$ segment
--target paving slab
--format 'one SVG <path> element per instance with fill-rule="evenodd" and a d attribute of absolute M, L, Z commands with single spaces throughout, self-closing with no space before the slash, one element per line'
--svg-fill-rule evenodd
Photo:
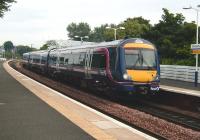
<path fill-rule="evenodd" d="M 177 80 L 165 79 L 161 79 L 160 88 L 163 90 L 173 92 L 180 94 L 191 95 L 191 96 L 200 97 L 200 85 L 199 83 L 197 87 L 195 87 L 194 84 L 195 83 L 182 81 Z"/>
<path fill-rule="evenodd" d="M 189 82 L 177 80 L 165 79 L 161 79 L 161 85 L 171 86 L 174 87 L 181 88 L 185 89 L 192 90 L 200 91 L 200 84 L 198 84 L 196 88 L 194 85 L 194 82 Z"/>

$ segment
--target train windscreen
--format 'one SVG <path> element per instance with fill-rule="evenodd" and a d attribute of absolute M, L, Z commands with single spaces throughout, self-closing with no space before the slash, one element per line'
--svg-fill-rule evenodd
<path fill-rule="evenodd" d="M 155 70 L 156 68 L 156 57 L 155 50 L 151 49 L 137 48 L 133 49 L 125 49 L 125 57 L 126 65 L 126 69 L 145 70 Z"/>

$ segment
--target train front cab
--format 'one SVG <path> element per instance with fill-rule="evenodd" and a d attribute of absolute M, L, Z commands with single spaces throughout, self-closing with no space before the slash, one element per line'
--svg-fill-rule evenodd
<path fill-rule="evenodd" d="M 126 84 L 123 85 L 123 89 L 129 92 L 130 93 L 138 93 L 149 94 L 147 93 L 153 94 L 157 93 L 159 90 L 159 85 L 160 69 L 159 64 L 157 51 L 155 47 L 151 44 L 138 41 L 139 42 L 130 42 L 123 44 L 121 51 L 122 50 L 120 57 L 121 65 L 123 73 L 123 79 L 126 80 Z"/>
<path fill-rule="evenodd" d="M 22 59 L 22 63 L 23 67 L 24 67 L 28 68 L 29 58 L 30 57 L 29 53 L 24 53 Z"/>

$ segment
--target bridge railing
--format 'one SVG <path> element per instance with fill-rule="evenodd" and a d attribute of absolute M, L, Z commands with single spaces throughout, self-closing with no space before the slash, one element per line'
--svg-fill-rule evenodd
<path fill-rule="evenodd" d="M 196 68 L 191 66 L 187 66 L 171 65 L 162 65 L 160 66 L 161 70 L 161 78 L 169 79 L 178 80 L 192 82 L 194 82 L 195 74 L 195 70 Z M 199 72 L 198 78 L 198 80 L 199 78 L 198 83 L 200 83 L 200 74 Z"/>

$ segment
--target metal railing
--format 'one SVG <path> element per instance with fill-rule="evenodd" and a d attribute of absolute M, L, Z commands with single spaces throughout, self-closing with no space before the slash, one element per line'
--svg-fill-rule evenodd
<path fill-rule="evenodd" d="M 195 67 L 190 66 L 186 66 L 172 65 L 160 65 L 161 71 L 161 78 L 169 79 L 178 80 L 190 82 L 194 82 L 195 74 Z M 200 79 L 200 75 L 199 74 L 198 79 Z M 200 80 L 197 82 L 200 83 Z"/>
<path fill-rule="evenodd" d="M 0 61 L 6 61 L 6 58 L 0 58 Z"/>

